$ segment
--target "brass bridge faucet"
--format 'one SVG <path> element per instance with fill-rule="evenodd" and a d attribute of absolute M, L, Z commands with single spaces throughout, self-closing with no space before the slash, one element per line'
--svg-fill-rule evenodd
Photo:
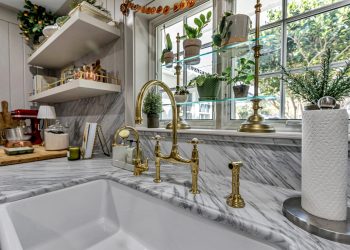
<path fill-rule="evenodd" d="M 240 184 L 239 179 L 239 175 L 241 166 L 243 165 L 242 162 L 231 162 L 233 163 L 229 163 L 229 169 L 233 170 L 232 171 L 232 193 L 228 196 L 227 201 L 226 200 L 228 206 L 235 208 L 241 208 L 245 207 L 245 203 L 243 199 L 240 194 L 239 188 Z"/>
<path fill-rule="evenodd" d="M 147 159 L 143 162 L 142 162 L 140 146 L 140 142 L 139 135 L 138 131 L 134 128 L 130 126 L 123 126 L 115 132 L 113 146 L 117 144 L 117 139 L 120 134 L 123 130 L 131 131 L 134 135 L 136 142 L 136 155 L 134 159 L 133 158 L 134 170 L 134 175 L 137 176 L 141 175 L 143 171 L 148 171 L 148 159 Z"/>
<path fill-rule="evenodd" d="M 163 160 L 173 163 L 183 163 L 191 165 L 192 181 L 192 187 L 190 191 L 193 194 L 199 194 L 198 185 L 199 161 L 199 155 L 197 147 L 199 140 L 195 138 L 190 142 L 193 146 L 192 155 L 191 159 L 186 159 L 179 154 L 177 140 L 178 116 L 176 105 L 176 101 L 173 94 L 168 86 L 164 83 L 157 80 L 153 80 L 146 83 L 142 88 L 137 98 L 135 120 L 136 124 L 142 124 L 142 106 L 145 95 L 151 87 L 156 86 L 162 88 L 169 97 L 171 103 L 172 111 L 172 146 L 171 151 L 169 155 L 165 155 L 161 153 L 160 144 L 160 140 L 161 138 L 158 134 L 155 138 L 156 142 L 155 148 L 156 166 L 156 176 L 154 180 L 155 184 L 161 182 L 160 173 L 160 161 Z"/>

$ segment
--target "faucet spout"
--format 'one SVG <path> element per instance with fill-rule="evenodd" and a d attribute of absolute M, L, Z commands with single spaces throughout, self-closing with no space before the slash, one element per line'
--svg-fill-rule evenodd
<path fill-rule="evenodd" d="M 178 121 L 177 116 L 178 116 L 176 106 L 176 101 L 174 96 L 170 88 L 164 83 L 160 81 L 156 80 L 151 80 L 144 85 L 140 91 L 137 98 L 135 116 L 135 123 L 138 124 L 142 124 L 142 106 L 144 98 L 146 94 L 151 87 L 157 86 L 163 89 L 168 96 L 170 100 L 172 109 L 172 124 L 173 124 L 172 128 L 173 150 L 175 145 L 177 148 L 177 125 Z"/>

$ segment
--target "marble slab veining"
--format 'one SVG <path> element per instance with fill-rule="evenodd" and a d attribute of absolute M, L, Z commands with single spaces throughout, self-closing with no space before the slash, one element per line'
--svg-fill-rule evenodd
<path fill-rule="evenodd" d="M 230 178 L 201 172 L 199 182 L 199 186 L 202 192 L 200 195 L 193 196 L 189 192 L 191 176 L 189 168 L 178 166 L 162 166 L 162 177 L 164 181 L 160 184 L 154 184 L 153 179 L 154 173 L 152 169 L 146 174 L 136 178 L 132 173 L 112 166 L 109 158 L 98 158 L 92 160 L 69 162 L 65 159 L 52 160 L 5 167 L 0 168 L 0 203 L 9 202 L 38 195 L 87 182 L 100 179 L 109 179 L 125 185 L 163 200 L 190 212 L 228 226 L 244 235 L 255 239 L 264 241 L 280 249 L 311 250 L 317 250 L 350 249 L 350 246 L 329 241 L 310 234 L 296 227 L 283 216 L 281 210 L 282 203 L 285 199 L 301 194 L 297 191 L 246 181 L 241 181 L 241 192 L 246 202 L 246 207 L 242 209 L 232 209 L 225 204 L 225 197 L 230 193 Z"/>

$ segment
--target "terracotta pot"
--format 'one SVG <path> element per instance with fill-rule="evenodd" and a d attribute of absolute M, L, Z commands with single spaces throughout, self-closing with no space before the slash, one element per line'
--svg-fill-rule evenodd
<path fill-rule="evenodd" d="M 248 85 L 240 84 L 242 85 L 233 86 L 234 97 L 237 98 L 243 98 L 247 97 L 250 86 Z"/>
<path fill-rule="evenodd" d="M 200 50 L 202 45 L 202 41 L 198 39 L 186 39 L 185 41 L 184 39 L 183 45 L 185 53 L 185 59 L 188 58 L 197 56 L 200 54 Z M 200 59 L 199 57 L 197 58 L 191 59 L 187 61 L 186 60 L 186 64 L 192 65 L 196 65 L 200 63 Z"/>
<path fill-rule="evenodd" d="M 187 101 L 188 100 L 188 96 L 187 94 L 185 95 L 181 95 L 175 94 L 174 96 L 177 103 L 183 103 Z"/>
<path fill-rule="evenodd" d="M 147 124 L 148 128 L 159 128 L 159 114 L 147 114 Z"/>
<path fill-rule="evenodd" d="M 173 64 L 174 58 L 174 54 L 171 50 L 170 52 L 165 52 L 164 54 L 164 58 L 165 64 L 167 68 L 171 68 Z"/>
<path fill-rule="evenodd" d="M 222 47 L 233 43 L 244 42 L 248 40 L 248 37 L 252 22 L 251 21 L 249 16 L 242 14 L 237 14 L 226 17 L 226 23 L 228 23 L 232 21 L 232 24 L 228 33 L 230 36 L 225 39 L 222 43 Z"/>

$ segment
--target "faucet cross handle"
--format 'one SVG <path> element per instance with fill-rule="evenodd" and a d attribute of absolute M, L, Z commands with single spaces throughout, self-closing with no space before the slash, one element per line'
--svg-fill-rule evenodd
<path fill-rule="evenodd" d="M 159 135 L 155 135 L 157 136 L 152 137 L 152 139 L 157 141 L 158 142 L 163 139 L 164 139 L 166 138 Z"/>
<path fill-rule="evenodd" d="M 197 145 L 203 143 L 204 141 L 198 139 L 198 138 L 194 138 L 191 140 L 187 141 L 187 143 L 189 143 L 193 145 Z"/>
<path fill-rule="evenodd" d="M 231 171 L 232 169 L 232 192 L 227 199 L 226 203 L 231 207 L 236 208 L 241 208 L 245 207 L 245 203 L 243 199 L 240 194 L 239 188 L 240 184 L 239 179 L 240 169 L 243 165 L 243 163 L 241 162 L 230 162 L 228 166 Z"/>

